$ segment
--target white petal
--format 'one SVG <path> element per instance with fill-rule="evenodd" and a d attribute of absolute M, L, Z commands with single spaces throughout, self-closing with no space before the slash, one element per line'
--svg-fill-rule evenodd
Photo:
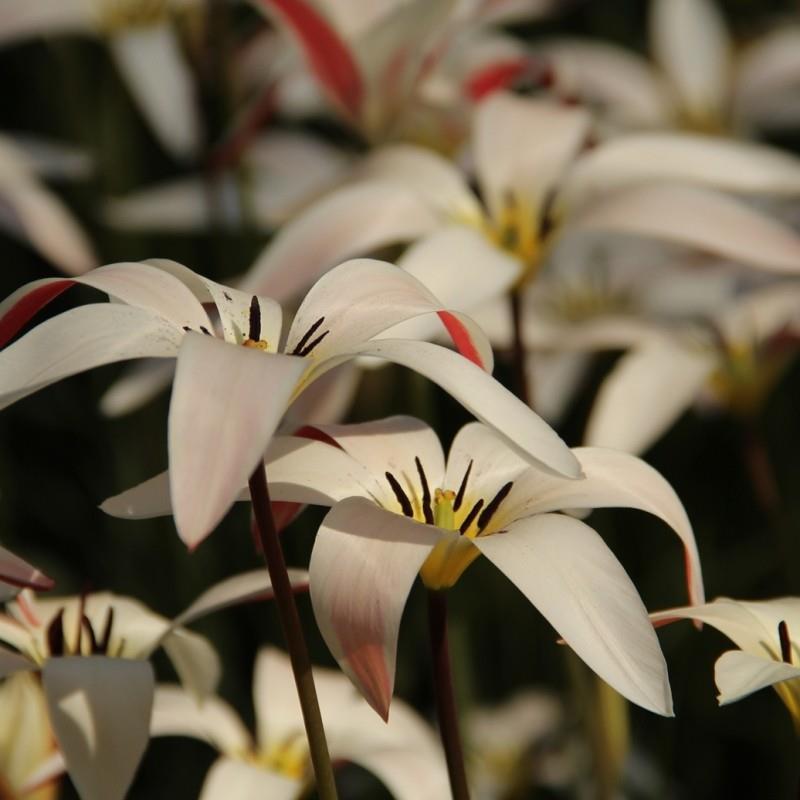
<path fill-rule="evenodd" d="M 11 208 L 12 229 L 20 229 L 22 233 L 41 254 L 64 272 L 71 275 L 81 274 L 97 265 L 97 258 L 88 238 L 72 214 L 56 195 L 31 180 L 20 180 L 0 183 L 0 200 Z"/>
<path fill-rule="evenodd" d="M 281 230 L 257 259 L 241 282 L 240 288 L 284 302 L 306 289 L 322 274 L 336 264 L 352 256 L 363 255 L 382 247 L 416 238 L 436 228 L 439 223 L 434 213 L 422 204 L 414 192 L 390 182 L 371 181 L 337 190 L 313 204 Z"/>
<path fill-rule="evenodd" d="M 456 353 L 431 343 L 386 339 L 364 344 L 357 349 L 358 353 L 380 357 L 413 369 L 441 387 L 476 417 L 494 428 L 506 437 L 511 446 L 545 469 L 569 477 L 580 477 L 580 468 L 576 459 L 555 432 L 529 408 L 499 383 L 474 364 Z"/>
<path fill-rule="evenodd" d="M 321 364 L 327 359 L 348 352 L 355 346 L 409 319 L 436 314 L 462 353 L 492 371 L 492 348 L 480 329 L 469 318 L 448 309 L 413 276 L 389 263 L 370 259 L 354 259 L 338 266 L 319 279 L 307 294 L 297 312 L 288 336 L 285 348 L 287 352 L 301 352 L 324 334 L 309 357 Z"/>
<path fill-rule="evenodd" d="M 169 452 L 172 503 L 179 536 L 192 548 L 214 529 L 235 500 L 241 488 L 259 462 L 306 365 L 302 359 L 228 344 L 212 337 L 190 332 L 186 334 L 179 353 L 169 416 Z"/>
<path fill-rule="evenodd" d="M 241 761 L 223 757 L 215 763 L 209 772 L 198 800 L 263 800 L 268 797 L 272 800 L 296 800 L 303 787 L 302 781 Z"/>
<path fill-rule="evenodd" d="M 34 662 L 16 652 L 1 646 L 0 647 L 0 677 L 5 678 L 17 672 L 34 670 L 36 666 Z M 4 641 L 8 640 L 7 636 L 1 634 Z"/>
<path fill-rule="evenodd" d="M 220 659 L 215 649 L 206 638 L 187 630 L 171 628 L 160 643 L 171 662 L 182 684 L 200 701 L 215 691 L 220 681 L 222 670 Z"/>
<path fill-rule="evenodd" d="M 206 698 L 202 703 L 198 703 L 194 697 L 177 686 L 165 685 L 160 684 L 156 687 L 150 729 L 151 736 L 189 736 L 205 741 L 223 753 L 246 752 L 252 748 L 252 740 L 247 730 L 232 707 L 219 698 L 213 697 Z"/>
<path fill-rule="evenodd" d="M 29 587 L 40 590 L 46 590 L 53 587 L 54 582 L 36 568 L 5 548 L 0 547 L 0 582 L 9 583 L 18 587 Z"/>
<path fill-rule="evenodd" d="M 800 238 L 789 228 L 729 197 L 698 187 L 671 185 L 656 185 L 630 188 L 620 191 L 585 209 L 567 222 L 564 229 L 602 230 L 654 238 L 698 248 L 723 257 L 771 271 L 794 274 L 800 272 Z"/>
<path fill-rule="evenodd" d="M 671 82 L 683 106 L 699 120 L 712 119 L 722 111 L 728 94 L 731 44 L 724 19 L 712 0 L 654 0 L 651 6 L 651 21 L 650 32 L 652 47 L 655 57 Z"/>
<path fill-rule="evenodd" d="M 333 655 L 373 708 L 386 720 L 393 690 L 398 632 L 403 609 L 417 573 L 440 536 L 436 529 L 385 510 L 362 498 L 351 498 L 338 503 L 327 515 L 317 534 L 310 564 L 312 606 L 321 632 Z"/>
<path fill-rule="evenodd" d="M 672 716 L 672 705 L 666 667 L 656 636 L 638 593 L 622 567 L 597 534 L 582 522 L 562 515 L 543 515 L 518 521 L 507 532 L 474 539 L 474 543 L 523 593 L 540 611 L 573 649 L 599 676 L 631 701 L 655 713 Z"/>
<path fill-rule="evenodd" d="M 480 105 L 476 113 L 474 135 L 474 156 L 478 178 L 494 218 L 499 219 L 510 195 L 525 202 L 525 210 L 536 220 L 547 197 L 581 147 L 587 135 L 590 118 L 582 109 L 562 107 L 551 102 L 519 97 L 503 93 L 495 93 Z"/>
<path fill-rule="evenodd" d="M 573 207 L 588 203 L 604 192 L 647 181 L 670 180 L 696 184 L 733 192 L 800 195 L 800 160 L 776 148 L 697 135 L 665 133 L 650 133 L 619 137 L 596 148 L 579 161 L 566 180 L 559 199 L 564 205 Z"/>
<path fill-rule="evenodd" d="M 346 416 L 352 407 L 360 387 L 362 371 L 357 365 L 351 362 L 347 362 L 327 372 L 303 390 L 294 400 L 285 415 L 282 430 L 289 431 L 295 430 L 303 425 L 328 424 L 342 421 Z"/>
<path fill-rule="evenodd" d="M 78 181 L 88 179 L 94 171 L 94 163 L 91 155 L 81 147 L 26 133 L 14 132 L 13 137 L 14 146 L 24 153 L 24 157 L 30 165 L 30 169 L 36 174 L 47 178 Z M 0 148 L 8 143 L 3 141 Z"/>
<path fill-rule="evenodd" d="M 124 76 L 137 103 L 166 148 L 178 158 L 187 159 L 195 154 L 199 146 L 200 130 L 194 84 L 175 32 L 170 25 L 162 25 L 129 30 L 111 37 L 109 44 L 119 67 Z"/>
<path fill-rule="evenodd" d="M 37 3 L 30 4 L 24 0 L 5 0 L 0 9 L 0 44 L 5 45 L 32 37 L 76 33 L 88 34 L 92 32 L 94 19 L 90 5 L 83 0 L 41 0 Z"/>
<path fill-rule="evenodd" d="M 663 341 L 652 343 L 623 356 L 601 386 L 592 409 L 584 438 L 586 444 L 623 450 L 634 453 L 644 452 L 689 408 L 717 364 L 711 353 Z"/>
<path fill-rule="evenodd" d="M 171 232 L 194 232 L 212 224 L 212 207 L 209 196 L 210 189 L 202 179 L 191 177 L 146 188 L 106 201 L 103 208 L 103 216 L 108 225 L 121 230 Z"/>
<path fill-rule="evenodd" d="M 147 310 L 115 304 L 104 303 L 75 308 L 42 323 L 0 353 L 0 385 L 4 386 L 0 400 L 0 407 L 4 407 L 27 395 L 61 379 L 98 366 L 132 358 L 176 356 L 184 331 Z"/>
<path fill-rule="evenodd" d="M 81 796 L 87 800 L 116 800 L 124 797 L 147 745 L 154 687 L 153 671 L 150 662 L 92 656 L 51 658 L 43 665 L 42 676 L 52 725 L 70 775 Z"/>
<path fill-rule="evenodd" d="M 130 366 L 108 389 L 101 397 L 99 405 L 101 412 L 108 417 L 119 417 L 140 408 L 171 385 L 174 376 L 175 364 L 172 360 L 151 360 L 143 359 Z"/>
<path fill-rule="evenodd" d="M 729 651 L 722 654 L 715 664 L 715 679 L 719 693 L 718 698 L 720 705 L 725 705 L 739 700 L 761 689 L 789 680 L 800 678 L 800 668 L 794 665 L 761 657 L 740 651 Z"/>

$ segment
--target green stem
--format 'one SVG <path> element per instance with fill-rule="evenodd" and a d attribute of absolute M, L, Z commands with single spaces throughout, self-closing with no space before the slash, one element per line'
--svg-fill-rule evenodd
<path fill-rule="evenodd" d="M 512 377 L 514 393 L 524 402 L 532 408 L 532 400 L 526 361 L 526 350 L 523 336 L 522 305 L 522 298 L 520 289 L 514 287 L 509 294 L 509 301 L 512 324 Z"/>
<path fill-rule="evenodd" d="M 453 800 L 469 800 L 469 792 L 467 784 L 452 677 L 447 632 L 447 616 L 446 595 L 444 591 L 428 590 L 428 610 L 430 639 L 433 663 L 433 671 L 437 713 L 441 738 L 445 753 Z"/>
<path fill-rule="evenodd" d="M 302 711 L 315 776 L 318 795 L 323 800 L 336 800 L 337 794 L 329 752 L 313 679 L 312 668 L 301 626 L 300 621 L 279 538 L 273 519 L 265 469 L 260 463 L 250 478 L 249 484 L 259 543 L 270 576 L 284 637 L 286 641 Z"/>

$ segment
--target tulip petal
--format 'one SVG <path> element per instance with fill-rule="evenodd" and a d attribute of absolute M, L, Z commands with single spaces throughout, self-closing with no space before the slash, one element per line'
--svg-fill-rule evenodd
<path fill-rule="evenodd" d="M 585 447 L 572 449 L 581 465 L 585 477 L 579 481 L 571 481 L 531 472 L 527 476 L 519 478 L 503 504 L 502 513 L 511 518 L 567 509 L 572 510 L 618 507 L 633 508 L 645 511 L 662 519 L 680 538 L 684 548 L 687 585 L 690 603 L 697 604 L 705 602 L 700 560 L 692 527 L 682 503 L 668 482 L 654 469 L 641 459 L 624 452 L 602 448 Z"/>
<path fill-rule="evenodd" d="M 560 193 L 560 203 L 570 207 L 586 204 L 606 191 L 617 190 L 631 184 L 660 180 L 692 183 L 728 191 L 758 194 L 783 195 L 800 195 L 800 159 L 775 148 L 757 144 L 710 138 L 706 136 L 671 133 L 649 133 L 621 136 L 602 145 L 581 159 L 565 181 Z"/>
<path fill-rule="evenodd" d="M 154 688 L 154 676 L 150 662 L 92 656 L 51 658 L 43 665 L 42 676 L 51 722 L 70 775 L 80 795 L 88 800 L 115 800 L 123 798 L 130 784 L 147 745 Z"/>
<path fill-rule="evenodd" d="M 124 76 L 136 102 L 163 144 L 175 156 L 182 159 L 191 158 L 199 150 L 200 130 L 193 80 L 174 29 L 168 23 L 141 28 L 131 29 L 110 38 L 109 44 L 117 65 Z"/>
<path fill-rule="evenodd" d="M 0 407 L 4 407 L 48 385 L 64 378 L 98 366 L 132 358 L 151 357 L 174 357 L 185 333 L 172 324 L 146 310 L 112 303 L 102 303 L 75 308 L 46 321 L 0 352 L 0 384 L 3 388 L 0 398 Z"/>
<path fill-rule="evenodd" d="M 698 248 L 723 257 L 771 271 L 794 274 L 800 272 L 800 238 L 789 228 L 733 199 L 707 189 L 674 185 L 636 187 L 620 191 L 585 209 L 566 223 L 565 230 L 602 230 L 654 238 Z"/>
<path fill-rule="evenodd" d="M 72 214 L 57 196 L 32 180 L 19 180 L 0 184 L 0 200 L 11 208 L 11 232 L 19 230 L 43 256 L 67 274 L 76 275 L 84 273 L 97 265 L 97 258 L 87 237 Z"/>
<path fill-rule="evenodd" d="M 573 478 L 580 477 L 580 466 L 565 444 L 550 426 L 503 386 L 473 363 L 456 353 L 433 343 L 387 339 L 364 343 L 353 352 L 380 357 L 413 369 L 441 387 L 476 417 L 494 428 L 505 437 L 509 445 L 547 471 Z"/>
<path fill-rule="evenodd" d="M 239 285 L 241 289 L 274 298 L 279 302 L 287 301 L 307 288 L 321 275 L 336 264 L 350 257 L 365 254 L 378 248 L 416 238 L 435 229 L 439 223 L 433 211 L 424 205 L 413 191 L 388 181 L 371 181 L 340 189 L 319 200 L 282 229 L 257 259 Z"/>
<path fill-rule="evenodd" d="M 42 573 L 36 568 L 3 547 L 0 547 L 0 581 L 19 587 L 28 587 L 39 590 L 47 590 L 53 587 L 54 581 Z"/>
<path fill-rule="evenodd" d="M 182 684 L 200 701 L 211 694 L 216 690 L 220 680 L 222 669 L 219 656 L 214 648 L 206 638 L 187 630 L 170 627 L 159 641 L 172 664 Z"/>
<path fill-rule="evenodd" d="M 352 347 L 409 319 L 436 314 L 463 355 L 490 371 L 493 363 L 491 347 L 480 328 L 467 317 L 456 312 L 444 309 L 439 299 L 433 296 L 417 279 L 390 263 L 369 259 L 355 259 L 340 265 L 318 280 L 305 297 L 295 316 L 285 347 L 287 352 L 311 356 L 323 371 L 333 366 L 323 362 L 348 352 Z"/>
<path fill-rule="evenodd" d="M 663 341 L 651 343 L 623 356 L 601 386 L 588 421 L 585 436 L 585 444 L 639 453 L 645 451 L 689 408 L 717 364 L 711 353 Z"/>
<path fill-rule="evenodd" d="M 142 359 L 131 365 L 106 391 L 100 399 L 99 408 L 104 415 L 113 418 L 128 414 L 144 405 L 170 386 L 174 377 L 175 365 L 174 361 L 161 359 L 156 360 Z"/>
<path fill-rule="evenodd" d="M 29 671 L 35 669 L 35 664 L 31 660 L 20 654 L 4 647 L 0 646 L 0 678 L 5 678 L 17 672 L 24 671 Z M 5 641 L 7 637 L 3 636 Z"/>
<path fill-rule="evenodd" d="M 582 522 L 566 516 L 548 514 L 516 521 L 506 532 L 474 539 L 475 546 L 506 575 L 539 610 L 580 657 L 604 680 L 630 700 L 648 710 L 667 716 L 672 716 L 672 705 L 666 667 L 656 636 L 640 597 L 623 568 L 598 535 Z"/>
<path fill-rule="evenodd" d="M 266 798 L 273 800 L 295 800 L 303 788 L 303 782 L 285 775 L 246 762 L 224 757 L 215 762 L 206 778 L 199 800 L 229 800 L 234 797 L 238 800 L 262 800 Z"/>
<path fill-rule="evenodd" d="M 394 683 L 397 639 L 403 609 L 417 573 L 441 535 L 436 529 L 386 510 L 363 498 L 350 498 L 339 503 L 328 513 L 317 534 L 309 568 L 312 606 L 322 635 L 340 666 L 379 715 L 387 720 Z"/>
<path fill-rule="evenodd" d="M 682 104 L 692 116 L 701 121 L 714 121 L 722 110 L 728 94 L 731 44 L 723 17 L 712 0 L 654 0 L 651 9 L 650 37 L 655 58 L 672 84 Z"/>
<path fill-rule="evenodd" d="M 736 650 L 723 653 L 715 664 L 715 681 L 719 690 L 718 701 L 722 706 L 739 700 L 761 689 L 789 680 L 800 678 L 800 667 L 780 661 L 774 661 L 767 658 Z"/>
<path fill-rule="evenodd" d="M 153 186 L 107 200 L 103 207 L 103 217 L 107 224 L 120 230 L 176 233 L 195 232 L 213 224 L 214 220 L 212 215 L 213 205 L 210 201 L 208 184 L 200 178 L 190 177 Z"/>
<path fill-rule="evenodd" d="M 564 107 L 548 101 L 535 100 L 497 92 L 481 104 L 476 112 L 474 136 L 475 163 L 479 184 L 485 193 L 487 203 L 495 220 L 500 219 L 510 197 L 525 203 L 524 211 L 537 220 L 548 196 L 582 145 L 588 133 L 590 118 L 584 110 Z"/>
<path fill-rule="evenodd" d="M 190 736 L 206 742 L 222 752 L 246 752 L 252 748 L 252 740 L 246 728 L 231 706 L 218 697 L 209 697 L 198 703 L 195 698 L 178 686 L 161 684 L 156 687 L 155 691 L 150 730 L 151 736 Z"/>
<path fill-rule="evenodd" d="M 92 31 L 94 19 L 90 5 L 80 0 L 43 0 L 32 5 L 24 0 L 5 0 L 0 11 L 0 45 L 5 45 L 32 37 L 77 33 L 86 34 Z"/>
<path fill-rule="evenodd" d="M 186 334 L 179 352 L 168 422 L 168 431 L 172 505 L 179 536 L 192 549 L 212 531 L 230 507 L 260 460 L 306 365 L 303 359 L 228 344 L 212 337 L 191 332 Z"/>

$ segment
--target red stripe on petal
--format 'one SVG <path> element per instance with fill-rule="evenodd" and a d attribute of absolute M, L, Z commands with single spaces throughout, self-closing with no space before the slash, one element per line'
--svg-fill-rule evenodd
<path fill-rule="evenodd" d="M 474 363 L 482 369 L 486 370 L 486 366 L 483 362 L 472 340 L 468 330 L 456 316 L 447 311 L 438 311 L 437 314 L 447 330 L 451 338 L 459 353 Z"/>
<path fill-rule="evenodd" d="M 554 84 L 554 76 L 552 70 L 548 64 L 538 59 L 527 56 L 495 62 L 472 73 L 465 82 L 465 89 L 469 97 L 477 103 L 496 91 L 513 87 L 516 82 L 524 78 L 528 80 L 536 86 L 546 88 Z"/>
<path fill-rule="evenodd" d="M 340 444 L 331 436 L 315 426 L 311 425 L 304 425 L 293 432 L 293 436 L 299 437 L 321 442 L 343 450 Z"/>
<path fill-rule="evenodd" d="M 63 279 L 36 288 L 21 298 L 0 320 L 0 347 L 4 346 L 38 311 L 67 289 L 74 285 L 76 281 L 69 279 Z"/>
<path fill-rule="evenodd" d="M 354 117 L 358 115 L 363 102 L 364 88 L 360 70 L 347 45 L 319 12 L 304 0 L 260 0 L 264 6 L 277 12 L 297 37 L 317 78 L 345 110 Z"/>

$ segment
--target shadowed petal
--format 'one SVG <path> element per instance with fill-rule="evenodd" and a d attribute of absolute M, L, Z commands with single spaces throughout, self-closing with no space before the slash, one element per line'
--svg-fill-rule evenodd
<path fill-rule="evenodd" d="M 150 662 L 92 656 L 51 658 L 43 665 L 42 676 L 51 722 L 70 775 L 81 796 L 87 800 L 116 800 L 124 797 L 147 745 L 154 687 L 154 676 Z"/>
<path fill-rule="evenodd" d="M 8 583 L 20 588 L 27 587 L 39 590 L 47 590 L 53 587 L 54 581 L 42 573 L 36 568 L 3 547 L 0 547 L 0 581 Z"/>
<path fill-rule="evenodd" d="M 800 678 L 800 667 L 737 650 L 723 653 L 715 664 L 715 681 L 719 690 L 718 701 L 722 706 L 739 700 L 761 689 L 792 679 Z"/>
<path fill-rule="evenodd" d="M 262 456 L 306 365 L 303 359 L 228 344 L 212 337 L 191 332 L 186 334 L 179 353 L 169 415 L 169 451 L 172 502 L 178 533 L 187 545 L 194 547 L 217 525 L 234 501 Z"/>
<path fill-rule="evenodd" d="M 0 677 L 5 678 L 17 672 L 34 670 L 36 666 L 34 662 L 16 652 L 1 646 L 0 647 Z M 3 635 L 5 641 L 8 638 Z"/>
<path fill-rule="evenodd" d="M 362 498 L 352 498 L 340 502 L 329 512 L 318 531 L 309 567 L 312 605 L 321 632 L 333 655 L 370 704 L 386 720 L 394 684 L 397 640 L 400 620 L 409 592 L 419 570 L 441 534 L 435 529 L 385 510 Z"/>
<path fill-rule="evenodd" d="M 213 765 L 206 778 L 199 800 L 257 800 L 296 800 L 303 787 L 302 781 L 241 761 L 228 758 L 221 758 Z"/>
<path fill-rule="evenodd" d="M 570 646 L 597 674 L 631 701 L 653 712 L 672 716 L 672 705 L 666 667 L 656 636 L 640 597 L 621 565 L 596 533 L 582 522 L 566 516 L 547 514 L 518 521 L 507 532 L 473 539 L 475 546 L 506 575 L 541 612 Z"/>

